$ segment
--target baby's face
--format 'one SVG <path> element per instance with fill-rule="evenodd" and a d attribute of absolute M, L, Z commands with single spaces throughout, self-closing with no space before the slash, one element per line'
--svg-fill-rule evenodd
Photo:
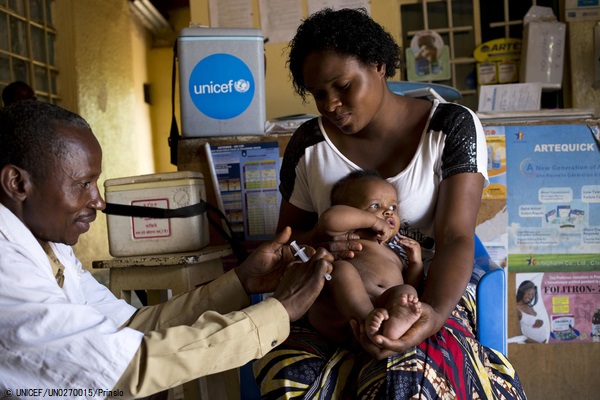
<path fill-rule="evenodd" d="M 379 180 L 369 179 L 361 182 L 357 188 L 357 193 L 354 206 L 363 210 L 370 212 L 387 221 L 392 231 L 390 237 L 383 239 L 386 241 L 396 235 L 400 227 L 400 218 L 398 215 L 398 202 L 397 193 L 394 187 L 384 180 Z"/>

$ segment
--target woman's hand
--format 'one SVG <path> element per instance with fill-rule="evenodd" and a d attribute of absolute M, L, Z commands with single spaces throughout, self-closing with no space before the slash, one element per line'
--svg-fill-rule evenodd
<path fill-rule="evenodd" d="M 405 351 L 413 347 L 418 345 L 430 336 L 437 332 L 437 319 L 443 317 L 436 314 L 432 307 L 425 303 L 422 303 L 422 310 L 420 318 L 398 339 L 394 339 L 388 338 L 382 335 L 375 335 L 374 339 L 375 343 L 366 336 L 364 324 L 360 324 L 355 320 L 351 320 L 350 323 L 355 337 L 363 347 L 370 355 L 379 360 Z"/>
<path fill-rule="evenodd" d="M 337 235 L 329 238 L 329 240 L 322 240 L 317 242 L 317 246 L 325 248 L 333 255 L 336 260 L 341 259 L 349 259 L 354 258 L 355 254 L 354 251 L 362 251 L 362 245 L 357 240 L 361 238 L 357 234 L 351 233 L 346 233 L 341 235 Z"/>

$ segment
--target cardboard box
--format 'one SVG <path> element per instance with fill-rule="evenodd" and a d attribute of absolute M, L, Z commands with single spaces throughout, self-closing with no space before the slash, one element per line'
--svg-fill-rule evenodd
<path fill-rule="evenodd" d="M 197 251 L 209 244 L 208 220 L 205 214 L 184 218 L 143 218 L 112 215 L 108 214 L 107 220 L 110 254 L 115 257 Z M 108 203 L 170 209 L 175 209 L 199 203 L 201 199 L 206 201 L 206 196 L 203 176 L 200 172 L 185 171 L 179 172 L 144 175 L 105 180 L 105 198 Z"/>
<path fill-rule="evenodd" d="M 533 19 L 524 25 L 520 78 L 520 83 L 534 83 L 541 82 L 543 90 L 559 90 L 562 86 L 566 33 L 566 24 L 555 20 L 548 20 L 549 16 L 545 15 L 538 20 Z M 542 9 L 546 7 L 537 7 Z"/>
<path fill-rule="evenodd" d="M 225 28 L 183 28 L 177 42 L 179 65 L 180 94 L 182 131 L 183 137 L 194 137 L 265 134 L 266 117 L 265 88 L 264 39 L 261 31 L 256 29 L 242 28 L 231 29 Z"/>

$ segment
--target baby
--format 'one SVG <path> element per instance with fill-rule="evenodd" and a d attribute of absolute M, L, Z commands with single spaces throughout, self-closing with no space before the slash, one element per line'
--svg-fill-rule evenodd
<path fill-rule="evenodd" d="M 419 287 L 423 277 L 423 267 L 419 242 L 401 236 L 398 242 L 406 251 L 409 260 L 406 270 L 401 259 L 388 245 L 400 229 L 400 220 L 397 214 L 398 199 L 396 189 L 374 171 L 354 171 L 333 185 L 331 196 L 331 207 L 321 214 L 318 221 L 318 230 L 330 236 L 342 235 L 351 232 L 360 236 L 362 251 L 357 251 L 352 259 L 335 261 L 331 280 L 309 311 L 309 321 L 323 335 L 348 347 L 354 342 L 349 322 L 352 318 L 365 325 L 367 335 L 372 340 L 378 333 L 395 340 L 401 337 L 421 315 L 421 305 L 415 287 Z"/>

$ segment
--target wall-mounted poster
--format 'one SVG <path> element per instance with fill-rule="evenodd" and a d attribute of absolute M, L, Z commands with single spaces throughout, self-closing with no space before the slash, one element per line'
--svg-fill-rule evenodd
<path fill-rule="evenodd" d="M 489 180 L 489 185 L 483 191 L 483 199 L 506 199 L 506 156 L 505 133 L 505 126 L 484 126 L 488 155 L 488 162 L 487 169 Z"/>
<path fill-rule="evenodd" d="M 516 331 L 518 335 L 510 338 L 508 342 L 519 343 L 565 343 L 600 342 L 600 271 L 589 271 L 587 272 L 566 272 L 520 273 L 516 274 L 516 312 L 517 320 L 513 321 L 517 327 Z"/>
<path fill-rule="evenodd" d="M 265 142 L 234 145 L 211 146 L 212 160 L 219 188 L 223 211 L 230 223 L 235 235 L 246 240 L 268 240 L 275 234 L 278 218 L 281 198 L 278 190 L 279 150 L 277 142 Z"/>
<path fill-rule="evenodd" d="M 407 79 L 412 82 L 431 81 L 447 80 L 451 78 L 451 73 L 449 59 L 449 47 L 444 42 L 442 38 L 437 32 L 425 30 L 416 33 L 411 40 L 410 45 L 406 50 Z"/>
<path fill-rule="evenodd" d="M 506 126 L 508 238 L 508 267 L 511 272 L 600 271 L 600 153 L 593 129 L 586 124 L 570 124 L 513 126 Z"/>

